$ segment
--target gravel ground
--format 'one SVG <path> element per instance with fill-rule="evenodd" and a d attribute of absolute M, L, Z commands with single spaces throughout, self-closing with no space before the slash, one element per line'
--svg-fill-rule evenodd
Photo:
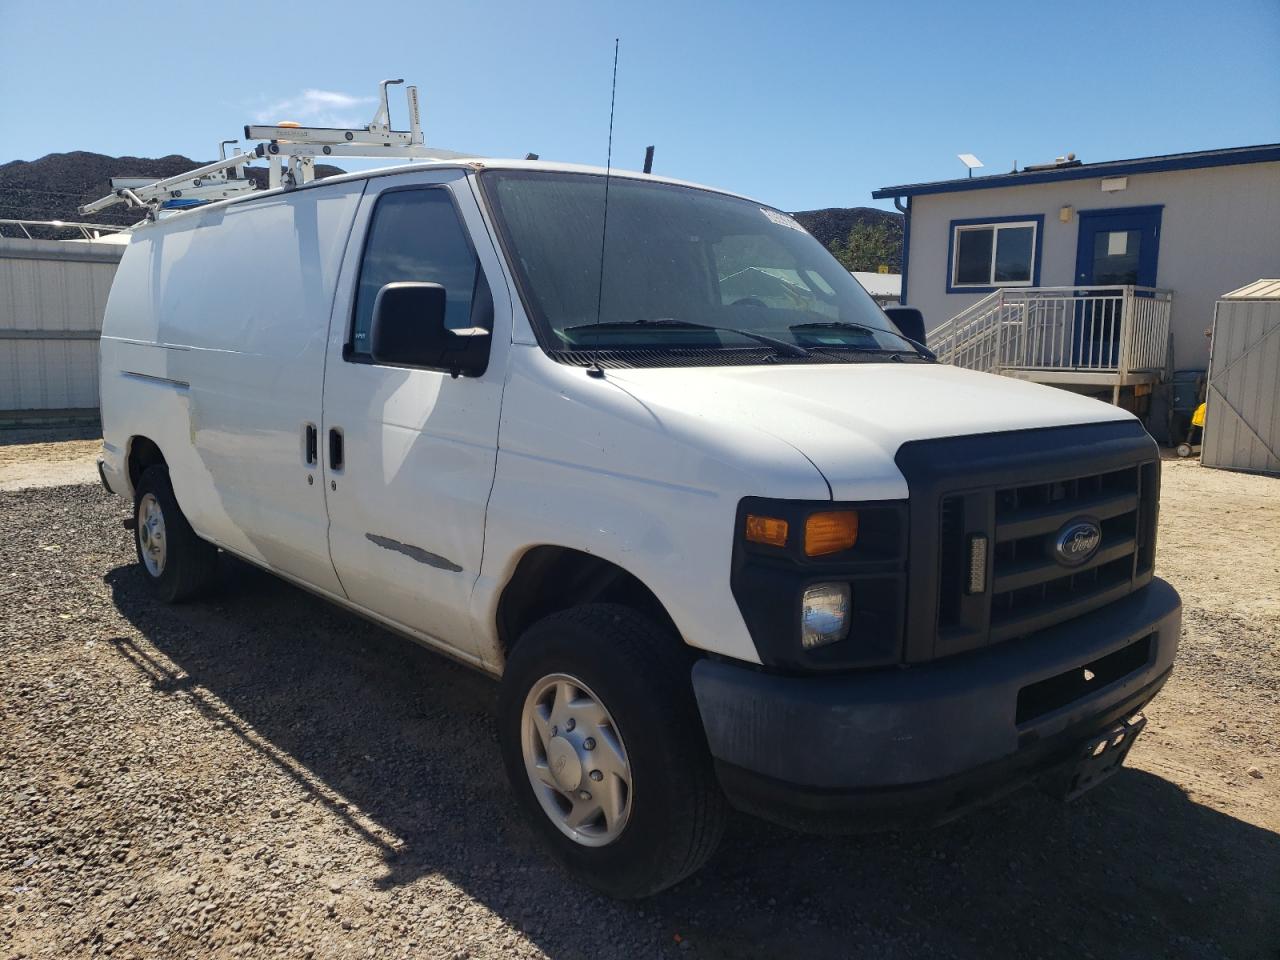
<path fill-rule="evenodd" d="M 1072 806 L 1028 790 L 937 831 L 837 839 L 796 836 L 743 817 L 733 819 L 721 850 L 700 876 L 644 904 L 616 904 L 581 889 L 543 857 L 508 796 L 495 739 L 492 683 L 233 560 L 223 560 L 219 592 L 207 602 L 169 609 L 150 602 L 135 567 L 124 502 L 88 485 L 0 493 L 0 916 L 0 957 L 312 957 L 789 958 L 830 956 L 1278 957 L 1280 943 L 1280 482 L 1169 463 L 1158 568 L 1184 592 L 1187 631 L 1175 678 L 1148 712 L 1151 722 L 1122 773 Z"/>

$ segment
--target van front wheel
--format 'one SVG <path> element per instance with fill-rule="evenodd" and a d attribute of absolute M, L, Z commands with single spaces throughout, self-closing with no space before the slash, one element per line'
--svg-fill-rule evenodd
<path fill-rule="evenodd" d="M 592 604 L 554 614 L 533 625 L 518 641 L 504 673 L 500 701 L 500 737 L 507 773 L 517 799 L 557 858 L 574 874 L 600 891 L 619 898 L 645 897 L 674 884 L 700 868 L 714 851 L 723 829 L 726 806 L 711 765 L 689 679 L 690 662 L 679 641 L 636 612 L 623 606 Z"/>
<path fill-rule="evenodd" d="M 136 487 L 135 496 L 135 544 L 140 565 L 152 593 L 164 603 L 176 603 L 195 597 L 210 585 L 215 576 L 217 548 L 197 536 L 183 514 L 174 495 L 166 466 L 154 465 L 144 471 Z"/>

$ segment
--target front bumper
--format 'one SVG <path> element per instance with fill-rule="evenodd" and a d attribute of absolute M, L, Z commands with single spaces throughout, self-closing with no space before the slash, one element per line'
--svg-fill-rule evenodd
<path fill-rule="evenodd" d="M 942 821 L 1072 762 L 1083 741 L 1139 710 L 1158 692 L 1172 669 L 1181 626 L 1181 600 L 1169 583 L 1160 580 L 1106 607 L 1025 638 L 923 664 L 866 671 L 838 677 L 779 676 L 713 659 L 700 660 L 693 669 L 694 689 L 720 780 L 732 802 L 741 809 L 796 828 L 854 831 Z"/>

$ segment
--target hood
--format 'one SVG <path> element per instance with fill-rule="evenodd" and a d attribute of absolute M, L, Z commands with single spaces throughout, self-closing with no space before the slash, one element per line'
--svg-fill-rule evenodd
<path fill-rule="evenodd" d="M 900 446 L 907 441 L 1133 419 L 1131 415 L 1117 407 L 1059 389 L 942 364 L 900 363 L 871 363 L 855 365 L 815 365 L 608 370 L 608 377 L 654 411 L 677 410 L 729 428 L 757 430 L 793 445 L 822 472 L 836 500 L 904 498 L 907 487 L 893 460 Z"/>

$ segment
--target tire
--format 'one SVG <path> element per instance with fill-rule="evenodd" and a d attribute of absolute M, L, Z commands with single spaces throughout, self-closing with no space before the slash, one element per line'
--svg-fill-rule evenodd
<path fill-rule="evenodd" d="M 152 594 L 164 603 L 179 603 L 196 597 L 210 586 L 216 576 L 217 548 L 197 536 L 180 509 L 170 483 L 167 467 L 155 464 L 144 471 L 136 487 L 134 504 L 135 546 L 141 570 Z"/>
<path fill-rule="evenodd" d="M 712 767 L 690 681 L 692 660 L 681 641 L 630 608 L 596 603 L 553 614 L 531 626 L 519 639 L 504 671 L 499 703 L 500 742 L 509 780 L 519 804 L 556 857 L 574 876 L 607 895 L 622 899 L 646 897 L 677 883 L 700 868 L 714 852 L 723 831 L 727 806 Z M 598 728 L 591 719 L 594 708 L 588 706 L 576 729 L 565 721 L 559 737 L 576 744 L 569 767 L 581 771 L 581 785 L 611 796 L 625 795 L 624 817 L 615 817 L 612 836 L 607 816 L 571 836 L 563 820 L 552 817 L 568 801 L 559 781 L 536 783 L 526 763 L 526 737 L 537 755 L 542 738 L 525 709 L 545 683 L 567 677 L 580 696 L 574 703 L 597 700 L 609 722 Z M 595 764 L 610 770 L 619 758 L 602 745 L 613 731 L 631 781 L 626 791 L 617 790 L 618 775 L 610 773 L 597 787 Z M 596 730 L 601 753 L 585 752 L 587 735 Z M 546 774 L 563 756 L 564 744 L 559 755 L 548 749 Z"/>

